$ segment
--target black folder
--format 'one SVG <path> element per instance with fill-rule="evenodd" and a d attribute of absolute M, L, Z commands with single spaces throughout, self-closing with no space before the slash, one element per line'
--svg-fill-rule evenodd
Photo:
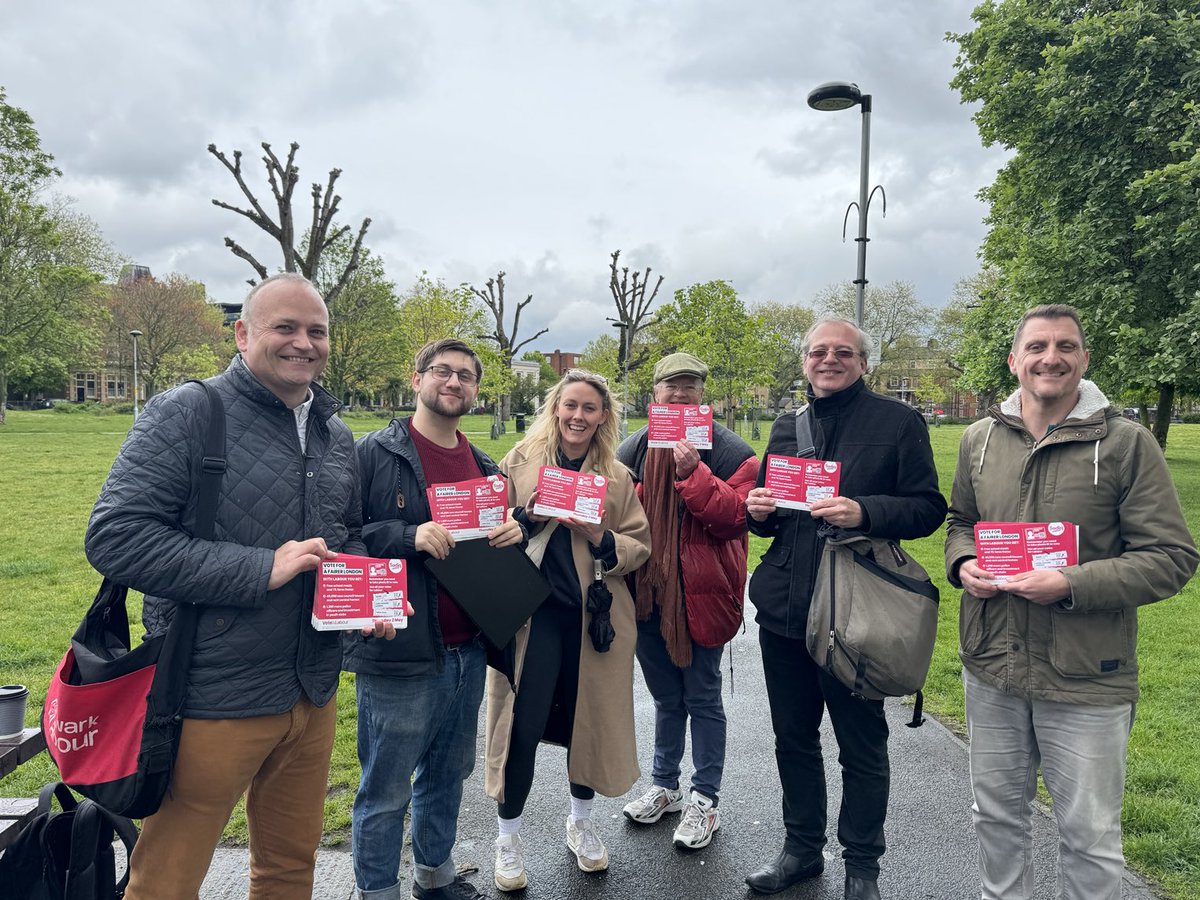
<path fill-rule="evenodd" d="M 423 565 L 455 599 L 488 640 L 497 648 L 504 648 L 522 625 L 551 593 L 550 585 L 533 562 L 515 545 L 498 548 L 492 547 L 486 539 L 459 540 L 445 559 L 426 558 Z"/>

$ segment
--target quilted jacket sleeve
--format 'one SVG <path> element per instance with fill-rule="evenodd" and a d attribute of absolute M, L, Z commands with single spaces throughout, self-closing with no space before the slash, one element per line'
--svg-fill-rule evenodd
<path fill-rule="evenodd" d="M 676 482 L 675 487 L 690 513 L 717 539 L 730 540 L 742 537 L 746 532 L 746 497 L 756 482 L 759 466 L 758 457 L 750 456 L 736 469 L 727 481 L 720 480 L 703 461 L 686 479 Z"/>
<path fill-rule="evenodd" d="M 115 461 L 94 508 L 85 538 L 85 550 L 90 563 L 102 574 L 145 594 L 200 604 L 259 607 L 265 603 L 274 554 L 271 549 L 193 538 L 183 527 L 192 488 L 200 472 L 200 437 L 207 420 L 207 407 L 198 388 L 184 387 L 153 398 L 132 427 Z"/>

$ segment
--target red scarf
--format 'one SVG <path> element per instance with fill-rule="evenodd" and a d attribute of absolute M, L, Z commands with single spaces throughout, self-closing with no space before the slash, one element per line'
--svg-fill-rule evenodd
<path fill-rule="evenodd" d="M 637 619 L 648 620 L 655 605 L 660 608 L 661 630 L 669 657 L 679 667 L 688 667 L 692 659 L 691 639 L 688 632 L 679 561 L 680 531 L 679 499 L 674 487 L 676 471 L 673 450 L 668 448 L 650 448 L 644 464 L 642 501 L 649 522 L 654 550 L 649 560 L 637 573 L 635 581 Z"/>

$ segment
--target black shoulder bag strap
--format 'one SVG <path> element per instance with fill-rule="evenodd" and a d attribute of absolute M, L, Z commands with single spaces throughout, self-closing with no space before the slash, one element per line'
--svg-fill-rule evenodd
<path fill-rule="evenodd" d="M 160 653 L 158 665 L 174 673 L 177 677 L 155 678 L 151 688 L 150 700 L 156 715 L 172 718 L 178 717 L 186 695 L 187 674 L 197 626 L 198 610 L 196 604 L 181 602 L 176 605 L 175 613 Z M 193 537 L 205 540 L 212 540 L 220 486 L 226 469 L 225 448 L 225 410 L 218 391 L 206 382 L 196 380 L 188 382 L 198 384 L 207 395 L 209 417 L 205 435 Z"/>
<path fill-rule="evenodd" d="M 795 413 L 795 424 L 797 447 L 796 456 L 802 458 L 815 458 L 816 452 L 811 420 L 813 415 L 811 405 L 806 405 Z"/>

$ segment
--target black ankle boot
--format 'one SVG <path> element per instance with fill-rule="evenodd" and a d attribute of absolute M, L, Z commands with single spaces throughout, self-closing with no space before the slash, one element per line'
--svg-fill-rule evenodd
<path fill-rule="evenodd" d="M 846 875 L 844 895 L 845 900 L 881 900 L 876 880 L 857 877 Z"/>
<path fill-rule="evenodd" d="M 813 858 L 804 858 L 792 855 L 786 849 L 781 852 L 776 860 L 763 866 L 745 878 L 747 886 L 760 893 L 770 894 L 779 892 L 803 880 L 815 877 L 821 874 L 824 868 L 824 858 L 819 854 Z"/>

